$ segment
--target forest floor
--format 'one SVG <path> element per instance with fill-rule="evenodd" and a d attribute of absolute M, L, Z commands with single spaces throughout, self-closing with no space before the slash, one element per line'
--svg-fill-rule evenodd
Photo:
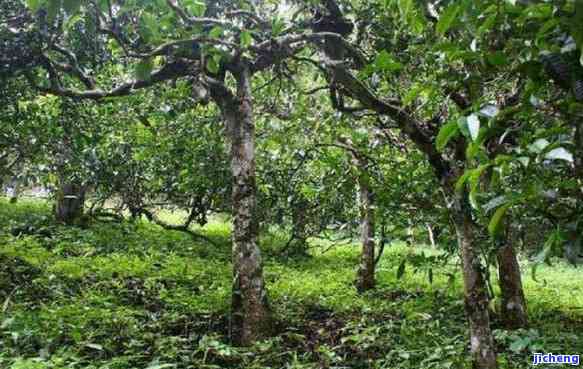
<path fill-rule="evenodd" d="M 409 267 L 399 280 L 396 272 L 403 258 L 413 255 L 437 255 L 432 249 L 394 244 L 388 246 L 378 268 L 378 287 L 373 291 L 358 296 L 353 285 L 359 250 L 355 244 L 329 248 L 329 243 L 313 242 L 312 256 L 295 260 L 278 256 L 277 250 L 285 243 L 285 236 L 267 232 L 261 240 L 271 304 L 278 321 L 274 337 L 249 348 L 237 348 L 229 345 L 230 246 L 228 222 L 213 221 L 201 230 L 218 245 L 195 242 L 187 235 L 162 229 L 149 223 L 94 223 L 85 229 L 52 225 L 49 204 L 24 200 L 14 205 L 0 198 L 0 368 L 19 369 L 42 369 L 89 368 L 94 369 L 235 368 L 465 368 L 469 365 L 467 333 L 459 274 L 455 265 L 448 264 L 432 268 L 433 280 L 429 282 L 427 270 L 414 273 Z M 529 306 L 531 329 L 512 332 L 501 329 L 495 317 L 493 323 L 502 368 L 530 368 L 531 352 L 583 354 L 583 285 L 580 270 L 560 262 L 537 268 L 538 282 L 532 279 L 527 261 L 523 261 L 525 290 Z"/>

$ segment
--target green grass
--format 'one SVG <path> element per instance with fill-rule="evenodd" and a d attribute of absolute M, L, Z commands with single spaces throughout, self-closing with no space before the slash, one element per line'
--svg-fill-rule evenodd
<path fill-rule="evenodd" d="M 171 368 L 461 368 L 469 366 L 466 327 L 459 274 L 452 280 L 448 275 L 457 271 L 455 265 L 435 266 L 432 284 L 424 272 L 413 273 L 408 267 L 403 278 L 397 280 L 396 271 L 402 259 L 409 254 L 435 251 L 395 244 L 388 247 L 378 269 L 378 289 L 358 296 L 353 284 L 359 249 L 353 244 L 329 249 L 330 243 L 313 240 L 312 258 L 282 259 L 276 252 L 286 240 L 280 232 L 265 232 L 261 239 L 271 303 L 278 322 L 275 337 L 249 348 L 233 348 L 228 341 L 231 269 L 230 264 L 230 226 L 222 219 L 215 219 L 199 231 L 212 239 L 216 245 L 194 242 L 188 235 L 164 230 L 149 223 L 93 223 L 85 229 L 52 225 L 48 204 L 23 200 L 16 205 L 0 200 L 0 369 L 37 369 L 92 368 L 96 369 Z M 502 368 L 528 368 L 530 351 L 583 353 L 583 300 L 580 270 L 560 262 L 538 268 L 538 283 L 530 277 L 528 265 L 524 262 L 524 280 L 532 329 L 515 332 L 502 331 L 493 321 Z M 167 221 L 179 222 L 181 214 L 162 214 Z M 9 233 L 18 228 L 30 234 L 16 237 Z"/>

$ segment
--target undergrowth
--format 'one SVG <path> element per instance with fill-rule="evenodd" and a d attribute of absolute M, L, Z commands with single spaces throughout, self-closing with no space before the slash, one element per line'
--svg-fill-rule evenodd
<path fill-rule="evenodd" d="M 396 243 L 387 248 L 378 268 L 378 286 L 374 291 L 358 296 L 353 284 L 359 249 L 356 245 L 331 247 L 329 242 L 312 240 L 311 258 L 284 258 L 277 252 L 286 241 L 284 234 L 265 231 L 261 243 L 265 258 L 265 275 L 277 324 L 273 338 L 247 348 L 234 347 L 229 343 L 230 259 L 230 228 L 224 220 L 212 222 L 200 230 L 217 245 L 195 242 L 187 235 L 162 229 L 146 222 L 126 223 L 94 222 L 83 228 L 57 226 L 51 220 L 48 204 L 23 201 L 14 205 L 0 199 L 0 368 L 16 369 L 247 368 L 469 368 L 469 351 L 460 277 L 452 263 L 433 268 L 431 284 L 426 274 L 406 269 L 403 277 L 398 280 L 396 272 L 405 255 L 437 252 Z M 538 282 L 530 278 L 525 261 L 523 278 L 529 306 L 531 329 L 512 332 L 499 328 L 495 315 L 493 323 L 502 368 L 529 368 L 530 352 L 583 353 L 583 296 L 581 292 L 580 271 L 563 263 L 540 267 Z"/>

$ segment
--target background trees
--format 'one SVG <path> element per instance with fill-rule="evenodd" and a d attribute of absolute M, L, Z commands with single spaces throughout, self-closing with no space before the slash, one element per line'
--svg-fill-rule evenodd
<path fill-rule="evenodd" d="M 121 217 L 127 211 L 135 221 L 142 216 L 160 225 L 201 237 L 191 226 L 205 224 L 212 213 L 228 212 L 233 220 L 231 338 L 247 346 L 269 335 L 274 326 L 268 299 L 259 240 L 260 231 L 275 225 L 289 233 L 282 254 L 309 256 L 309 238 L 326 235 L 329 230 L 348 237 L 361 233 L 362 249 L 356 287 L 362 292 L 375 287 L 375 264 L 388 235 L 427 229 L 427 241 L 460 253 L 472 353 L 476 368 L 497 367 L 490 306 L 493 295 L 488 265 L 497 263 L 502 294 L 501 309 L 509 327 L 526 327 L 528 319 L 517 255 L 517 233 L 539 225 L 550 234 L 547 243 L 531 247 L 541 263 L 554 254 L 564 254 L 575 264 L 581 253 L 582 118 L 581 3 L 566 0 L 557 4 L 490 0 L 423 3 L 407 0 L 358 2 L 316 1 L 305 3 L 197 1 L 37 1 L 3 3 L 0 74 L 8 82 L 3 88 L 0 164 L 3 178 L 34 173 L 38 182 L 54 187 L 56 220 L 69 224 L 80 224 L 88 190 L 93 196 L 88 215 Z M 186 210 L 183 224 L 167 224 L 155 213 L 161 208 Z"/>

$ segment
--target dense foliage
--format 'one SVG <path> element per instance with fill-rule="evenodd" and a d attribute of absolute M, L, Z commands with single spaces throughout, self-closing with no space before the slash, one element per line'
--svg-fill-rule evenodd
<path fill-rule="evenodd" d="M 539 339 L 560 351 L 550 332 L 539 332 L 545 307 L 531 298 L 529 285 L 576 273 L 562 264 L 559 272 L 551 267 L 557 257 L 576 267 L 583 258 L 583 1 L 463 0 L 433 1 L 397 0 L 224 1 L 206 0 L 4 0 L 0 6 L 0 183 L 15 203 L 21 192 L 47 192 L 52 202 L 52 218 L 43 210 L 0 203 L 3 208 L 27 212 L 26 217 L 4 215 L 0 247 L 5 319 L 0 359 L 15 368 L 91 365 L 102 368 L 216 366 L 332 367 L 342 362 L 353 367 L 405 367 L 418 357 L 426 367 L 514 367 L 510 360 L 538 347 Z M 412 330 L 433 330 L 440 352 L 416 348 L 405 323 L 394 323 L 408 314 L 378 300 L 387 293 L 389 300 L 413 299 L 423 319 Z M 332 281 L 321 281 L 320 298 L 343 301 L 315 306 L 291 287 L 300 287 L 304 268 L 308 278 L 327 261 Z M 462 287 L 469 339 L 448 342 L 440 322 L 449 314 L 460 318 L 457 287 Z M 450 289 L 424 300 L 423 293 L 394 288 L 411 270 L 430 284 L 450 280 Z M 70 297 L 75 301 L 41 336 L 42 324 L 28 313 L 40 309 L 43 315 Z M 217 237 L 205 225 L 213 220 L 231 221 L 231 270 L 227 266 L 225 231 Z M 400 241 L 406 242 L 411 250 L 385 251 Z M 345 247 L 360 238 L 360 253 Z M 190 238 L 165 239 L 176 235 L 165 231 L 180 231 Z M 381 358 L 373 351 L 391 346 L 391 351 Z M 203 286 L 194 281 L 199 272 L 203 280 L 217 278 Z M 423 311 L 444 301 L 439 313 Z M 462 327 L 451 322 L 447 325 L 465 337 Z M 312 338 L 316 327 L 330 336 Z M 29 300 L 36 292 L 48 305 Z M 78 311 L 85 300 L 90 306 L 87 314 Z M 147 333 L 133 338 L 141 326 Z M 297 321 L 282 318 L 292 312 Z M 533 281 L 524 279 L 528 267 Z"/>

